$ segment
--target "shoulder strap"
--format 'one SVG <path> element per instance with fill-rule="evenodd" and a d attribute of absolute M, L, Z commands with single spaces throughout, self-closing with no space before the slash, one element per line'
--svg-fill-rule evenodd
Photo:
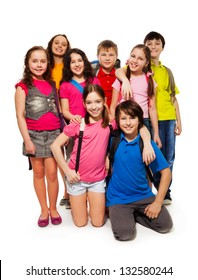
<path fill-rule="evenodd" d="M 51 82 L 51 85 L 53 89 L 54 97 L 56 106 L 59 114 L 60 114 L 60 110 L 59 99 L 56 88 L 55 82 Z"/>
<path fill-rule="evenodd" d="M 120 142 L 120 136 L 121 134 L 119 130 L 114 130 L 111 134 L 110 140 L 109 155 L 110 164 L 112 165 L 114 160 L 114 156 Z"/>
<path fill-rule="evenodd" d="M 120 135 L 121 135 L 119 130 L 116 130 L 112 131 L 112 126 L 109 125 L 110 131 L 111 132 L 110 135 L 109 143 L 108 148 L 109 156 L 108 154 L 109 160 L 109 166 L 108 175 L 111 176 L 112 167 L 114 160 L 114 156 L 120 142 Z"/>
<path fill-rule="evenodd" d="M 83 93 L 83 88 L 78 82 L 73 79 L 71 79 L 70 82 L 72 84 L 82 93 Z"/>
<path fill-rule="evenodd" d="M 80 125 L 79 137 L 78 146 L 77 152 L 76 161 L 75 171 L 77 172 L 79 168 L 80 153 L 81 151 L 82 141 L 84 129 L 85 125 L 84 118 L 83 118 Z"/>
<path fill-rule="evenodd" d="M 107 174 L 111 174 L 111 168 L 113 164 L 114 158 L 114 156 L 120 142 L 120 136 L 121 134 L 119 130 L 116 130 L 112 132 L 111 137 L 111 141 L 109 151 L 109 161 L 110 159 L 109 173 Z M 151 171 L 149 167 L 144 163 L 146 171 L 148 175 L 151 182 L 154 182 L 154 179 Z M 142 154 L 143 150 L 143 141 L 141 137 L 140 138 L 140 142 L 139 142 L 141 154 Z"/>
<path fill-rule="evenodd" d="M 151 182 L 154 182 L 154 179 L 151 171 L 149 167 L 149 166 L 144 163 L 147 174 Z M 140 142 L 139 143 L 141 154 L 143 153 L 143 141 L 141 137 L 140 138 Z"/>
<path fill-rule="evenodd" d="M 164 66 L 166 69 L 168 73 L 169 77 L 169 89 L 171 92 L 171 97 L 174 97 L 175 95 L 175 82 L 174 77 L 172 72 L 168 67 Z"/>

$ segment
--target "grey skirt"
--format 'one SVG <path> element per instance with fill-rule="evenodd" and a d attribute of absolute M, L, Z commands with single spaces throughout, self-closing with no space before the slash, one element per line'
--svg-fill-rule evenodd
<path fill-rule="evenodd" d="M 42 158 L 53 157 L 53 155 L 51 151 L 50 146 L 59 135 L 60 133 L 60 129 L 56 129 L 58 130 L 46 131 L 42 131 L 28 130 L 30 137 L 36 148 L 36 152 L 35 155 L 31 155 L 26 153 L 24 142 L 23 145 L 23 155 L 31 157 L 32 156 L 38 158 Z"/>

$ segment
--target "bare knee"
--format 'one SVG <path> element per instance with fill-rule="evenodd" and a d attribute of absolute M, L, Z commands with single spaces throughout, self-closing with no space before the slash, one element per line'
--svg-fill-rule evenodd
<path fill-rule="evenodd" d="M 103 226 L 105 221 L 104 218 L 103 216 L 103 218 L 95 220 L 91 220 L 92 225 L 95 227 L 102 227 Z"/>
<path fill-rule="evenodd" d="M 77 221 L 73 220 L 75 225 L 78 227 L 83 227 L 87 225 L 87 222 L 79 221 Z"/>
<path fill-rule="evenodd" d="M 88 218 L 86 217 L 75 217 L 73 214 L 73 220 L 74 224 L 78 227 L 82 227 L 86 226 L 88 222 Z"/>

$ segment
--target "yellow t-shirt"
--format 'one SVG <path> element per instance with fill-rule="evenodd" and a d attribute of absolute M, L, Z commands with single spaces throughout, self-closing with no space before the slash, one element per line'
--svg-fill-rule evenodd
<path fill-rule="evenodd" d="M 156 104 L 158 116 L 158 120 L 175 120 L 176 118 L 176 113 L 175 106 L 172 104 L 170 95 L 171 93 L 169 89 L 168 90 L 169 84 L 169 76 L 167 71 L 165 67 L 160 62 L 158 66 L 153 63 L 151 65 L 152 70 L 154 74 L 153 78 L 157 84 L 156 93 Z M 177 87 L 175 87 L 175 93 L 179 95 L 179 91 Z"/>
<path fill-rule="evenodd" d="M 63 63 L 58 63 L 57 65 L 56 63 L 52 71 L 52 79 L 54 80 L 56 84 L 56 88 L 59 89 L 60 85 L 60 82 L 62 78 L 62 75 Z"/>

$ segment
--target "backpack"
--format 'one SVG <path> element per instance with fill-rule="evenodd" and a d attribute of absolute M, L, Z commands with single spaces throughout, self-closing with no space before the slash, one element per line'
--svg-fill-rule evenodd
<path fill-rule="evenodd" d="M 93 69 L 94 75 L 97 76 L 99 71 L 100 65 L 98 60 L 93 60 L 92 62 L 91 60 L 91 65 Z M 121 61 L 118 59 L 117 58 L 114 66 L 116 69 L 117 69 L 121 67 Z"/>
<path fill-rule="evenodd" d="M 171 92 L 170 97 L 171 95 L 171 100 L 172 100 L 176 93 L 175 92 L 175 82 L 174 77 L 172 72 L 168 67 L 164 66 L 166 69 L 168 73 L 169 79 L 169 83 L 168 90 L 172 91 Z"/>
<path fill-rule="evenodd" d="M 111 134 L 110 141 L 108 149 L 109 153 L 109 160 L 110 162 L 108 174 L 106 180 L 107 186 L 109 182 L 111 177 L 112 168 L 114 160 L 114 156 L 117 149 L 119 145 L 121 136 L 121 131 L 119 130 L 114 130 Z M 149 167 L 144 163 L 147 175 L 151 182 L 154 182 L 154 179 L 151 171 Z M 139 144 L 141 153 L 142 155 L 143 149 L 143 141 L 141 137 L 140 136 L 140 140 Z"/>

